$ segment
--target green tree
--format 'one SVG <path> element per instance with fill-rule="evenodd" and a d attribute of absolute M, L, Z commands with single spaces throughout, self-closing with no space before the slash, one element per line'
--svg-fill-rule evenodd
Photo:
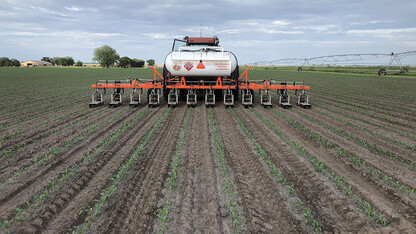
<path fill-rule="evenodd" d="M 17 59 L 11 59 L 12 66 L 16 67 L 20 67 L 21 64 L 20 63 Z"/>
<path fill-rule="evenodd" d="M 144 60 L 138 59 L 133 59 L 131 62 L 131 67 L 143 67 L 145 62 Z"/>
<path fill-rule="evenodd" d="M 55 64 L 53 60 L 53 58 L 47 57 L 42 57 L 41 61 L 44 61 L 52 63 L 54 66 Z"/>
<path fill-rule="evenodd" d="M 70 66 L 74 65 L 75 62 L 73 58 L 69 56 L 68 56 L 64 58 L 65 60 L 66 66 Z"/>
<path fill-rule="evenodd" d="M 16 59 L 10 59 L 7 57 L 1 57 L 0 60 L 0 67 L 7 67 L 12 66 L 16 67 L 20 66 L 20 62 Z"/>
<path fill-rule="evenodd" d="M 59 66 L 71 66 L 75 64 L 73 63 L 75 63 L 73 58 L 69 56 L 65 56 L 67 57 L 54 57 L 53 60 L 54 63 Z"/>
<path fill-rule="evenodd" d="M 114 65 L 120 57 L 116 50 L 107 45 L 105 45 L 94 50 L 93 59 L 95 61 L 96 61 L 103 67 L 110 68 L 108 67 Z"/>
<path fill-rule="evenodd" d="M 79 60 L 75 63 L 75 66 L 82 67 L 83 66 L 83 62 Z"/>
<path fill-rule="evenodd" d="M 53 57 L 52 62 L 53 60 L 53 64 L 59 66 L 63 66 L 62 63 L 63 65 L 63 61 L 61 57 Z"/>
<path fill-rule="evenodd" d="M 146 61 L 149 65 L 150 66 L 154 66 L 155 62 L 155 60 L 154 59 L 150 59 Z"/>
<path fill-rule="evenodd" d="M 129 57 L 125 56 L 126 57 L 121 57 L 119 60 L 119 67 L 124 68 L 132 67 L 131 66 L 131 59 Z"/>

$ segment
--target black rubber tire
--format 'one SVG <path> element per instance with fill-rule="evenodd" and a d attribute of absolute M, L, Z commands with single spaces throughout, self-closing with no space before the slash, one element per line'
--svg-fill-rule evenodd
<path fill-rule="evenodd" d="M 170 90 L 165 87 L 167 86 L 164 86 L 163 89 L 163 97 L 166 102 L 168 102 L 168 95 Z"/>
<path fill-rule="evenodd" d="M 402 70 L 404 73 L 408 73 L 410 71 L 406 68 L 402 68 L 404 69 Z"/>
<path fill-rule="evenodd" d="M 386 74 L 386 70 L 385 69 L 381 69 L 378 71 L 378 75 L 381 76 L 385 76 Z"/>
<path fill-rule="evenodd" d="M 297 71 L 298 69 L 298 72 L 300 72 L 302 71 L 302 67 L 298 67 Z"/>
<path fill-rule="evenodd" d="M 147 102 L 149 103 L 150 98 L 148 97 L 150 97 L 151 89 L 148 89 L 147 96 Z"/>
<path fill-rule="evenodd" d="M 314 71 L 316 69 L 314 67 L 310 67 L 310 71 Z"/>
<path fill-rule="evenodd" d="M 255 90 L 250 90 L 251 96 L 252 94 L 252 98 L 253 104 L 255 99 L 254 91 Z"/>
<path fill-rule="evenodd" d="M 238 101 L 239 99 L 239 88 L 237 85 L 236 89 L 233 90 L 234 100 L 234 101 Z"/>

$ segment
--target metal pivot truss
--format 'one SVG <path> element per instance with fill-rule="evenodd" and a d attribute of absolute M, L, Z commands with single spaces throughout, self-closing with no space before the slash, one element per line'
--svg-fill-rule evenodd
<path fill-rule="evenodd" d="M 302 72 L 307 66 L 310 71 L 316 69 L 312 66 L 318 64 L 322 65 L 331 64 L 349 64 L 368 60 L 385 58 L 389 58 L 389 62 L 387 64 L 387 68 L 378 70 L 378 75 L 385 76 L 389 70 L 392 65 L 397 65 L 400 70 L 396 71 L 390 70 L 390 72 L 394 72 L 407 73 L 408 69 L 403 66 L 401 60 L 406 57 L 416 54 L 416 51 L 409 51 L 400 53 L 380 54 L 351 54 L 333 55 L 323 56 L 308 58 L 289 58 L 281 59 L 270 61 L 261 61 L 254 63 L 256 65 L 271 66 L 279 64 L 302 64 L 297 70 Z"/>
<path fill-rule="evenodd" d="M 303 100 L 297 104 L 305 108 L 310 106 L 306 92 L 310 87 L 301 82 L 280 82 L 272 80 L 248 80 L 248 72 L 251 67 L 247 68 L 238 79 L 234 80 L 224 77 L 217 77 L 217 81 L 208 81 L 204 80 L 194 81 L 188 81 L 185 77 L 165 78 L 152 66 L 154 73 L 153 80 L 134 79 L 120 80 L 100 80 L 91 86 L 96 91 L 92 95 L 92 102 L 88 105 L 91 107 L 99 106 L 104 104 L 103 96 L 106 92 L 106 89 L 114 89 L 111 98 L 110 107 L 117 107 L 122 105 L 122 94 L 126 88 L 132 89 L 129 106 L 136 107 L 140 105 L 141 101 L 141 97 L 143 89 L 147 90 L 148 100 L 149 107 L 156 107 L 160 105 L 160 94 L 166 91 L 166 99 L 169 107 L 178 105 L 180 99 L 181 93 L 186 94 L 186 102 L 189 107 L 197 106 L 197 90 L 204 90 L 205 96 L 205 106 L 214 106 L 218 91 L 222 92 L 224 104 L 227 108 L 235 105 L 236 96 L 241 90 L 241 95 L 242 105 L 246 107 L 252 106 L 254 97 L 254 91 L 259 89 L 261 104 L 264 106 L 272 106 L 270 91 L 276 90 L 279 97 L 279 105 L 286 108 L 291 106 L 287 90 L 295 90 L 295 95 L 301 90 L 303 97 L 299 96 L 297 100 Z"/>

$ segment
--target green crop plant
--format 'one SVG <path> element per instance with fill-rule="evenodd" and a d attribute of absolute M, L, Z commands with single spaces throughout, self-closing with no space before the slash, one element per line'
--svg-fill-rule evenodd
<path fill-rule="evenodd" d="M 287 197 L 291 196 L 290 195 L 294 193 L 294 185 L 290 185 L 292 186 L 288 186 L 288 192 Z"/>
<path fill-rule="evenodd" d="M 212 130 L 218 155 L 220 159 L 220 168 L 222 172 L 222 175 L 225 181 L 225 185 L 224 190 L 228 196 L 229 200 L 228 202 L 229 210 L 232 216 L 232 226 L 238 234 L 240 231 L 240 220 L 245 220 L 241 213 L 238 208 L 237 210 L 238 204 L 236 198 L 237 193 L 235 190 L 234 185 L 231 179 L 228 174 L 226 164 L 225 158 L 223 152 L 224 152 L 222 144 L 218 134 L 217 127 L 215 119 L 213 112 L 211 108 L 209 108 L 209 114 L 211 121 Z"/>
<path fill-rule="evenodd" d="M 22 219 L 23 221 L 23 209 L 19 208 L 16 208 L 16 210 L 18 214 L 17 220 L 21 221 Z"/>
<path fill-rule="evenodd" d="M 9 233 L 8 226 L 8 222 L 9 224 L 8 220 L 3 221 L 1 224 L 0 222 L 0 226 L 2 226 L 5 232 L 5 233 Z"/>
<path fill-rule="evenodd" d="M 365 207 L 362 205 L 364 201 L 358 195 L 354 195 L 354 192 L 351 185 L 343 181 L 343 176 L 338 176 L 334 174 L 336 173 L 325 168 L 325 164 L 312 157 L 299 143 L 288 139 L 289 145 L 293 147 L 302 155 L 308 157 L 310 162 L 315 166 L 316 170 L 327 176 L 329 176 L 339 190 L 343 191 L 350 197 L 352 196 L 354 200 L 358 203 L 362 210 L 365 210 Z M 378 222 L 384 226 L 386 225 L 386 221 L 384 220 L 384 216 L 377 210 L 372 207 L 371 212 L 370 211 L 368 205 L 367 208 L 368 211 L 371 216 L 370 219 L 375 220 L 377 224 Z M 296 124 L 295 121 L 290 121 L 290 119 L 281 113 L 271 108 L 267 108 L 277 115 L 283 119 L 288 120 L 291 124 Z M 342 157 L 348 156 L 352 161 L 352 156 L 343 149 L 338 147 L 337 152 Z M 297 202 L 299 209 L 301 208 L 305 215 L 306 212 L 299 198 Z M 368 167 L 366 163 L 361 162 L 360 166 L 361 165 L 364 167 Z M 377 171 L 377 177 L 380 177 L 380 171 Z M 324 143 L 322 140 L 320 144 Z"/>
<path fill-rule="evenodd" d="M 410 161 L 406 162 L 400 157 L 398 155 L 386 150 L 380 148 L 375 145 L 363 140 L 358 138 L 358 137 L 344 131 L 339 130 L 332 126 L 322 121 L 309 116 L 308 117 L 311 121 L 316 122 L 320 125 L 333 132 L 343 137 L 345 137 L 349 140 L 379 155 L 387 158 L 388 154 L 390 156 L 388 158 L 392 159 L 392 154 L 395 162 L 401 165 L 407 165 L 411 170 L 413 163 Z M 316 139 L 322 143 L 325 143 L 321 145 L 328 147 L 333 144 L 328 144 L 328 140 L 326 143 L 321 140 L 319 135 L 313 133 L 307 128 L 301 125 L 297 122 L 286 117 L 284 119 L 288 120 L 290 124 L 295 126 L 296 128 L 300 129 L 306 133 L 310 136 Z M 360 162 L 353 162 L 360 166 Z M 279 116 L 285 116 L 281 113 L 279 113 Z M 302 116 L 307 116 L 304 114 L 299 114 Z M 277 112 L 273 109 L 272 110 L 273 112 Z"/>
<path fill-rule="evenodd" d="M 347 159 L 362 170 L 367 171 L 372 175 L 375 170 L 375 177 L 379 180 L 382 178 L 380 170 L 376 169 L 365 161 L 341 148 L 338 148 L 337 151 L 338 155 L 342 157 Z M 387 177 L 391 182 L 387 184 L 392 187 L 396 190 L 406 194 L 410 196 L 409 194 L 410 188 L 403 186 L 401 189 L 399 184 L 395 185 L 392 180 L 394 180 L 388 176 Z M 295 121 L 290 121 L 290 119 L 280 112 L 276 112 L 274 109 L 268 108 L 277 115 L 286 120 L 288 120 L 290 124 L 295 124 L 298 129 L 301 125 Z M 298 145 L 293 146 L 296 144 L 289 140 L 290 145 L 295 147 L 299 153 L 303 154 L 307 154 L 303 148 Z M 312 162 L 317 170 L 320 171 L 319 166 L 316 162 Z M 319 141 L 323 146 L 327 146 L 326 141 Z M 389 154 L 391 158 L 393 154 L 391 152 L 385 151 L 385 155 Z M 337 186 L 342 186 L 343 181 L 339 181 Z M 395 155 L 396 159 L 396 163 L 400 161 L 397 155 Z M 350 138 L 357 138 L 350 134 L 349 135 Z M 301 127 L 299 129 L 305 129 L 307 128 Z M 319 137 L 318 139 L 324 139 Z M 314 119 L 318 122 L 319 120 Z"/>
<path fill-rule="evenodd" d="M 295 193 L 293 186 L 288 186 L 287 181 L 283 176 L 281 172 L 277 170 L 275 165 L 271 160 L 267 154 L 262 148 L 260 144 L 257 142 L 241 120 L 236 113 L 231 107 L 229 110 L 234 118 L 236 120 L 240 127 L 253 144 L 257 150 L 259 154 L 263 159 L 268 167 L 269 167 L 271 174 L 277 178 L 281 183 L 283 186 L 286 185 L 288 189 L 288 198 L 289 196 L 290 195 L 294 195 Z M 307 216 L 307 220 L 306 224 L 310 224 L 310 220 L 312 216 L 312 213 L 310 209 L 304 209 L 303 211 Z M 275 128 L 275 126 L 271 124 L 270 125 L 269 127 Z M 306 149 L 304 149 L 300 151 L 306 153 Z M 282 140 L 284 139 L 281 136 Z"/>
<path fill-rule="evenodd" d="M 101 197 L 100 199 L 95 199 L 93 206 L 87 209 L 82 210 L 80 213 L 81 214 L 85 211 L 89 212 L 89 216 L 85 218 L 87 225 L 82 228 L 81 225 L 72 228 L 73 231 L 75 229 L 80 230 L 81 227 L 83 231 L 90 226 L 96 216 L 101 212 L 101 208 L 107 204 L 108 199 L 116 193 L 118 185 L 120 181 L 137 161 L 138 161 L 140 155 L 150 140 L 150 139 L 170 112 L 172 108 L 168 107 L 163 114 L 156 122 L 151 129 L 147 134 L 140 142 L 133 154 L 129 158 L 119 169 L 115 176 L 110 178 L 111 182 L 111 186 L 107 189 L 103 189 L 100 193 Z M 143 111 L 133 119 L 130 124 L 126 124 L 121 128 L 125 130 L 136 118 L 136 121 L 142 117 L 144 112 Z M 117 130 L 115 134 L 121 134 Z M 148 111 L 148 107 L 146 110 Z"/>
<path fill-rule="evenodd" d="M 51 184 L 52 189 L 54 192 L 55 188 L 55 180 L 49 180 L 48 183 Z"/>
<path fill-rule="evenodd" d="M 31 212 L 31 203 L 28 201 L 25 202 L 25 203 L 27 207 L 28 213 L 29 215 Z"/>
<path fill-rule="evenodd" d="M 169 174 L 170 176 L 167 180 L 167 184 L 168 192 L 166 200 L 164 204 L 163 208 L 157 210 L 157 215 L 159 219 L 161 222 L 161 227 L 157 229 L 159 233 L 164 233 L 164 232 L 166 228 L 166 224 L 167 218 L 169 214 L 170 206 L 169 208 L 170 202 L 170 198 L 172 194 L 174 183 L 177 177 L 176 172 L 179 165 L 179 161 L 181 157 L 182 153 L 182 150 L 185 139 L 186 133 L 188 126 L 189 119 L 192 111 L 192 108 L 188 108 L 188 110 L 184 121 L 182 125 L 182 129 L 176 149 L 176 158 L 174 159 L 172 169 Z"/>

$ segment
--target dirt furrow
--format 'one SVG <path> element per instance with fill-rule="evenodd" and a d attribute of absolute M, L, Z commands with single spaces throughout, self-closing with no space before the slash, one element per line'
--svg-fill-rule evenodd
<path fill-rule="evenodd" d="M 356 108 L 340 103 L 334 103 L 322 98 L 315 98 L 314 102 L 320 103 L 318 104 L 321 105 L 329 105 L 336 110 L 347 113 L 354 116 L 358 116 L 362 118 L 364 118 L 381 125 L 385 125 L 391 128 L 392 129 L 398 129 L 404 132 L 406 132 L 410 133 L 414 135 L 416 134 L 416 128 L 412 128 L 414 129 L 408 127 L 409 122 L 407 121 L 403 121 L 400 119 L 392 119 L 393 121 L 397 121 L 401 122 L 407 126 L 403 126 L 401 125 L 396 123 L 392 123 L 386 120 L 387 119 L 391 119 L 390 118 L 390 116 L 384 116 L 386 119 L 382 120 L 383 119 L 377 118 L 375 116 L 379 117 L 383 115 L 381 115 L 377 113 L 371 113 L 367 111 L 364 112 L 366 113 L 357 113 L 356 111 L 352 111 Z M 359 110 L 360 112 L 363 110 Z M 349 109 L 352 108 L 353 110 Z"/>
<path fill-rule="evenodd" d="M 156 216 L 157 202 L 164 181 L 167 177 L 170 162 L 175 154 L 175 147 L 180 133 L 181 127 L 186 111 L 186 106 L 182 105 L 173 109 L 171 114 L 160 127 L 156 136 L 151 139 L 150 143 L 146 148 L 146 152 L 141 157 L 136 169 L 118 192 L 115 198 L 110 202 L 107 210 L 103 211 L 103 216 L 97 225 L 98 232 L 103 233 L 148 233 L 152 232 L 153 223 Z"/>
<path fill-rule="evenodd" d="M 339 100 L 347 100 L 354 103 L 361 105 L 371 105 L 371 109 L 384 112 L 393 112 L 400 113 L 404 118 L 413 117 L 414 112 L 413 107 L 413 103 L 409 102 L 407 105 L 405 102 L 406 100 L 401 99 L 397 100 L 392 100 L 390 95 L 388 95 L 384 98 L 380 96 L 375 99 L 371 96 L 365 95 L 354 95 L 353 93 L 343 94 L 339 92 L 328 92 L 327 90 L 324 92 L 314 92 L 317 96 L 325 98 L 329 96 L 330 97 Z M 396 104 L 400 101 L 400 105 Z"/>
<path fill-rule="evenodd" d="M 191 124 L 188 129 L 187 141 L 185 144 L 185 152 L 182 157 L 181 166 L 178 172 L 177 187 L 173 196 L 172 203 L 172 213 L 170 217 L 167 232 L 172 233 L 199 233 L 203 232 L 208 233 L 214 233 L 233 232 L 230 217 L 227 218 L 229 212 L 225 206 L 227 200 L 222 192 L 221 177 L 218 167 L 219 163 L 216 158 L 215 149 L 212 147 L 213 141 L 209 126 L 207 111 L 206 106 L 198 106 L 194 111 Z"/>
<path fill-rule="evenodd" d="M 359 138 L 360 139 L 364 140 L 368 143 L 375 145 L 379 148 L 383 148 L 403 157 L 403 158 L 411 161 L 415 160 L 413 155 L 416 154 L 415 152 L 408 148 L 404 148 L 404 146 L 392 143 L 393 142 L 374 136 L 372 132 L 366 131 L 360 131 L 355 128 L 349 126 L 338 121 L 334 120 L 328 116 L 318 113 L 311 111 L 306 112 L 297 108 L 294 108 L 293 111 L 297 116 L 303 117 L 302 115 L 311 117 L 346 133 L 347 134 L 349 133 Z M 329 127 L 325 127 L 315 121 L 309 120 L 307 122 L 313 122 L 321 126 L 326 129 Z M 292 113 L 291 111 L 287 113 Z"/>
<path fill-rule="evenodd" d="M 402 132 L 397 131 L 396 129 L 392 129 L 388 130 L 381 128 L 372 125 L 367 122 L 363 122 L 359 120 L 348 117 L 335 112 L 331 112 L 331 111 L 318 106 L 314 106 L 313 113 L 314 111 L 315 115 L 322 114 L 330 118 L 337 118 L 345 121 L 344 124 L 338 122 L 339 125 L 343 126 L 347 125 L 350 129 L 355 128 L 353 129 L 359 128 L 366 129 L 362 130 L 368 134 L 372 135 L 371 133 L 377 132 L 391 139 L 402 142 L 407 142 L 408 145 L 416 145 L 416 140 L 405 136 Z M 383 138 L 380 139 L 384 141 L 394 145 L 395 146 L 398 147 L 389 141 Z M 398 146 L 400 147 L 405 147 L 402 145 Z M 354 125 L 356 126 L 349 126 Z"/>
<path fill-rule="evenodd" d="M 7 171 L 11 172 L 16 170 L 16 168 L 22 170 L 28 167 L 35 162 L 33 162 L 33 158 L 42 158 L 50 150 L 56 147 L 66 150 L 65 142 L 70 140 L 77 136 L 81 133 L 86 130 L 93 125 L 98 123 L 97 120 L 104 120 L 111 116 L 115 116 L 115 111 L 107 111 L 83 120 L 82 119 L 69 128 L 61 130 L 57 134 L 53 134 L 51 129 L 46 130 L 42 133 L 37 134 L 33 134 L 32 138 L 28 138 L 29 144 L 25 147 L 19 150 L 4 160 L 3 165 L 0 169 L 0 174 L 3 178 L 3 175 L 7 175 Z M 103 123 L 101 129 L 106 127 Z M 123 113 L 122 118 L 127 113 Z M 127 112 L 131 112 L 129 109 Z M 78 118 L 73 120 L 79 120 Z"/>
<path fill-rule="evenodd" d="M 24 230 L 31 232 L 34 230 L 50 233 L 62 232 L 71 229 L 77 221 L 83 221 L 80 211 L 90 206 L 94 199 L 99 196 L 99 192 L 107 186 L 110 181 L 109 178 L 113 176 L 119 168 L 135 149 L 145 134 L 149 131 L 156 120 L 163 114 L 163 110 L 158 109 L 148 113 L 146 117 L 137 123 L 130 129 L 106 151 L 96 156 L 96 160 L 80 168 L 80 172 L 78 177 L 70 182 L 57 196 L 51 198 L 47 205 L 42 208 L 35 219 Z"/>
<path fill-rule="evenodd" d="M 343 230 L 352 232 L 361 228 L 365 222 L 365 219 L 356 215 L 356 210 L 346 197 L 332 186 L 332 183 L 321 177 L 315 170 L 308 160 L 294 153 L 288 144 L 280 139 L 276 134 L 263 123 L 250 111 L 240 106 L 234 109 L 239 113 L 246 118 L 244 120 L 246 126 L 253 135 L 262 145 L 275 165 L 279 165 L 289 184 L 294 184 L 295 190 L 299 190 L 296 194 L 302 201 L 306 201 L 309 207 L 313 212 L 321 226 L 323 231 L 335 232 Z M 255 105 L 255 110 L 262 114 L 267 110 L 258 105 Z"/>
<path fill-rule="evenodd" d="M 77 103 L 82 103 L 81 100 L 77 102 L 73 102 L 73 105 L 70 105 L 66 102 L 62 102 L 65 104 L 59 105 L 50 104 L 46 107 L 42 106 L 28 107 L 22 108 L 20 109 L 25 111 L 21 112 L 10 112 L 16 115 L 10 117 L 9 122 L 3 123 L 8 126 L 12 129 L 16 128 L 16 125 L 21 126 L 29 126 L 36 123 L 48 121 L 54 118 L 58 115 L 65 115 L 68 111 L 68 109 L 71 110 L 76 106 L 80 105 Z M 34 108 L 39 111 L 33 111 Z M 85 105 L 84 107 L 86 107 L 86 103 Z"/>
<path fill-rule="evenodd" d="M 353 142 L 330 131 L 315 123 L 311 122 L 292 111 L 284 110 L 280 110 L 291 119 L 296 121 L 312 130 L 316 133 L 329 139 L 340 147 L 344 148 L 353 153 L 357 156 L 378 168 L 382 171 L 395 177 L 400 179 L 404 183 L 412 188 L 416 188 L 416 172 L 411 170 L 407 167 L 396 163 L 391 160 L 372 152 L 366 148 Z M 410 160 L 409 155 L 399 155 L 401 156 Z M 369 136 L 365 141 L 372 143 L 371 139 Z M 384 148 L 384 144 L 383 147 L 376 146 L 380 148 Z"/>
<path fill-rule="evenodd" d="M 78 161 L 82 161 L 83 154 L 90 151 L 93 147 L 97 146 L 98 142 L 114 132 L 127 121 L 129 121 L 134 117 L 137 112 L 134 111 L 130 112 L 120 120 L 102 128 L 95 134 L 85 139 L 72 149 L 67 151 L 55 158 L 52 158 L 50 162 L 32 174 L 25 181 L 23 179 L 7 185 L 5 190 L 0 191 L 0 208 L 1 206 L 0 217 L 8 217 L 5 215 L 9 214 L 19 204 L 31 199 L 32 195 L 39 193 L 46 186 L 48 186 L 48 181 L 56 178 L 59 172 Z"/>
<path fill-rule="evenodd" d="M 23 145 L 25 143 L 33 142 L 33 140 L 39 140 L 47 136 L 51 135 L 51 130 L 55 128 L 60 127 L 75 120 L 80 119 L 92 113 L 96 112 L 98 110 L 86 109 L 75 116 L 70 118 L 66 118 L 60 121 L 58 121 L 48 125 L 39 125 L 39 123 L 44 123 L 45 120 L 36 122 L 36 128 L 33 123 L 25 124 L 20 125 L 18 128 L 14 127 L 9 134 L 11 134 L 17 131 L 24 131 L 24 133 L 14 139 L 8 141 L 7 136 L 0 146 L 0 151 L 14 146 L 15 145 L 19 144 Z"/>
<path fill-rule="evenodd" d="M 357 172 L 352 166 L 350 166 L 341 160 L 336 160 L 336 153 L 328 151 L 324 148 L 297 130 L 284 121 L 276 120 L 276 115 L 268 111 L 263 113 L 268 120 L 284 132 L 289 138 L 297 141 L 313 156 L 325 164 L 327 168 L 343 176 L 343 179 L 354 187 L 360 195 L 362 197 L 373 204 L 377 208 L 387 215 L 386 218 L 389 222 L 388 227 L 392 227 L 399 230 L 403 230 L 407 228 L 415 228 L 412 224 L 416 221 L 416 216 L 408 215 L 416 213 L 414 207 L 408 205 L 399 197 L 380 187 L 372 181 L 369 177 Z M 276 107 L 278 111 L 285 111 L 279 107 Z"/>
<path fill-rule="evenodd" d="M 247 230 L 252 233 L 269 233 L 278 230 L 285 230 L 285 232 L 303 232 L 301 225 L 288 210 L 280 196 L 280 192 L 275 181 L 270 177 L 267 167 L 260 162 L 261 158 L 254 149 L 250 142 L 239 129 L 236 122 L 226 108 L 214 108 L 215 117 L 219 127 L 219 133 L 223 142 L 224 153 L 234 174 L 238 193 L 241 197 L 242 201 L 243 213 Z"/>

